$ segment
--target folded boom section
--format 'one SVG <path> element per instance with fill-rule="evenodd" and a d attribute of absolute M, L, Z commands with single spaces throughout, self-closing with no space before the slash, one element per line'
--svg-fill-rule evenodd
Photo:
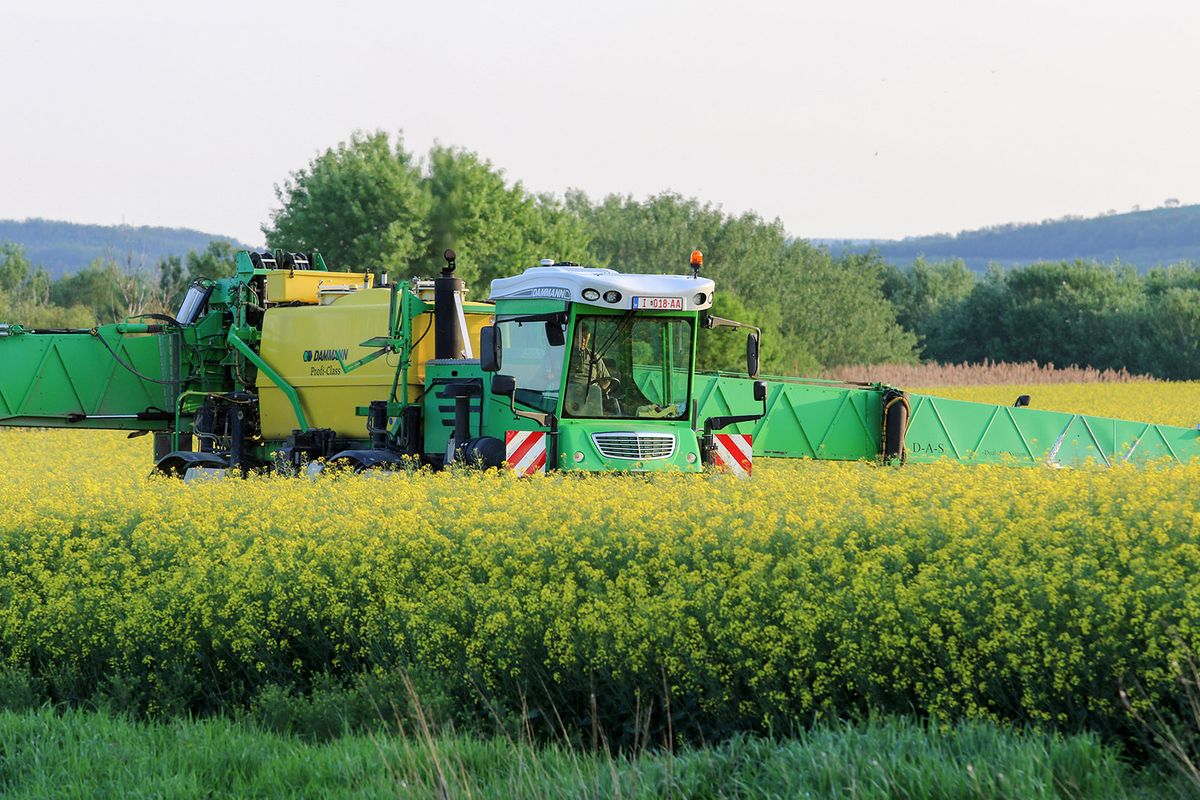
<path fill-rule="evenodd" d="M 1058 466 L 1078 465 L 1092 461 L 1100 464 L 1139 463 L 1164 460 L 1186 463 L 1200 456 L 1200 432 L 1196 429 L 1021 407 L 1000 406 L 907 393 L 908 416 L 904 439 L 907 463 L 925 463 L 945 459 L 969 463 L 1043 463 Z M 767 414 L 757 421 L 730 426 L 729 431 L 752 434 L 755 456 L 844 460 L 875 459 L 881 455 L 884 396 L 890 388 L 879 384 L 850 384 L 802 379 L 768 378 Z M 695 384 L 700 420 L 710 416 L 753 413 L 758 406 L 753 400 L 750 379 L 698 372 Z"/>
<path fill-rule="evenodd" d="M 179 380 L 164 380 L 164 376 L 179 375 L 178 337 L 173 335 L 124 336 L 116 332 L 115 326 L 105 326 L 94 331 L 39 333 L 4 337 L 0 340 L 3 370 L 0 380 L 0 425 L 151 430 L 166 429 L 165 412 L 171 412 L 180 387 Z"/>

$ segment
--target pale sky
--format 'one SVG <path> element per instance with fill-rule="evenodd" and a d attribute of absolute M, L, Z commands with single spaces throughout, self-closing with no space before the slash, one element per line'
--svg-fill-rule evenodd
<path fill-rule="evenodd" d="M 475 151 L 533 191 L 647 195 L 670 190 L 716 203 L 732 214 L 752 209 L 800 237 L 899 237 L 1060 216 L 1200 201 L 1200 2 L 911 1 L 907 2 L 439 2 L 72 2 L 0 0 L 0 218 L 38 217 L 104 224 L 187 226 L 257 244 L 275 201 L 273 186 L 357 129 L 403 131 L 408 149 L 422 155 L 435 141 Z"/>

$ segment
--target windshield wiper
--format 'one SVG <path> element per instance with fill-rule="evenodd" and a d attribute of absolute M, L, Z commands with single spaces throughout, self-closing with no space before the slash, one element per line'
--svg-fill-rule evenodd
<path fill-rule="evenodd" d="M 626 329 L 631 330 L 633 318 L 634 310 L 630 309 L 622 318 L 612 334 L 604 345 L 595 350 L 597 357 L 603 357 L 607 352 L 618 340 Z M 593 327 L 593 338 L 595 334 L 595 327 Z"/>

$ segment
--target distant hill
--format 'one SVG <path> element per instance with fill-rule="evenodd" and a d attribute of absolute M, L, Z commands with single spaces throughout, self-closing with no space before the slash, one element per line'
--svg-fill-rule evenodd
<path fill-rule="evenodd" d="M 1154 266 L 1184 261 L 1200 263 L 1200 205 L 1188 205 L 1087 218 L 1071 217 L 1028 224 L 1006 224 L 961 233 L 906 238 L 901 240 L 820 240 L 834 252 L 865 252 L 873 248 L 888 262 L 907 265 L 920 255 L 929 260 L 962 259 L 974 270 L 983 270 L 990 262 L 1010 266 L 1042 260 L 1094 260 L 1107 263 L 1118 260 L 1144 270 Z"/>
<path fill-rule="evenodd" d="M 202 251 L 214 238 L 230 242 L 240 249 L 249 248 L 230 237 L 181 228 L 90 225 L 39 219 L 28 219 L 23 221 L 0 220 L 0 242 L 10 241 L 22 244 L 32 264 L 43 266 L 56 278 L 83 268 L 99 257 L 111 256 L 123 264 L 130 258 L 134 266 L 154 267 L 160 258 L 173 255 L 184 256 L 190 250 Z"/>
<path fill-rule="evenodd" d="M 1185 261 L 1200 263 L 1200 204 L 1083 218 L 1071 217 L 1026 224 L 1010 223 L 976 230 L 892 240 L 855 239 L 851 240 L 814 239 L 812 243 L 826 245 L 833 253 L 876 251 L 888 262 L 905 266 L 921 255 L 930 260 L 963 259 L 972 270 L 982 271 L 991 263 L 1012 266 L 1043 260 L 1093 260 L 1108 263 L 1118 260 L 1144 270 L 1154 266 Z M 55 278 L 87 266 L 95 259 L 111 255 L 123 264 L 131 255 L 133 264 L 152 268 L 162 257 L 203 250 L 212 239 L 228 241 L 240 250 L 253 248 L 230 237 L 183 228 L 90 225 L 39 219 L 0 220 L 0 240 L 22 244 L 33 264 L 44 266 Z"/>

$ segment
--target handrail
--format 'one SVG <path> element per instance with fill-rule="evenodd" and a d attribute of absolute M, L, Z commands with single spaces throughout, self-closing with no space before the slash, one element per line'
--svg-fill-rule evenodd
<path fill-rule="evenodd" d="M 309 427 L 296 390 L 273 369 L 241 339 L 235 334 L 235 329 L 231 327 L 227 336 L 227 342 L 233 346 L 262 372 L 283 392 L 290 402 L 297 419 L 299 430 L 303 432 L 309 431 Z"/>

